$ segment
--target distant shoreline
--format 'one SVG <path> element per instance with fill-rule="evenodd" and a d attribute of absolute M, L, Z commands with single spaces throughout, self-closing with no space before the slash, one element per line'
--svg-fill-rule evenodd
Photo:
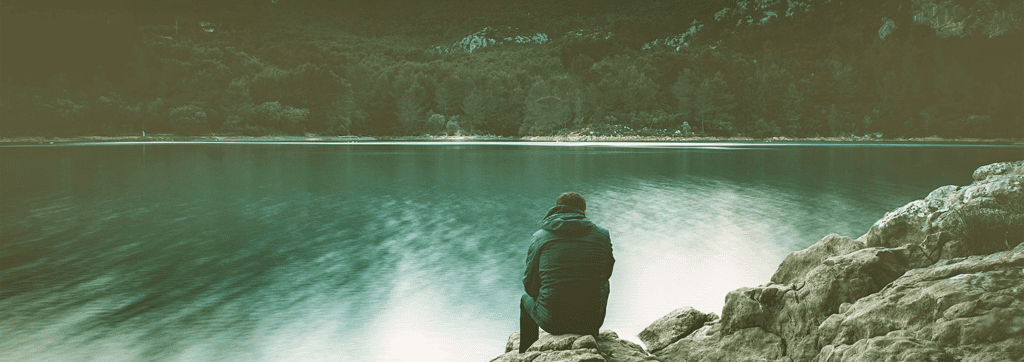
<path fill-rule="evenodd" d="M 167 134 L 157 134 L 144 137 L 140 136 L 86 136 L 64 137 L 0 137 L 0 145 L 66 144 L 73 143 L 105 143 L 172 142 L 269 142 L 325 143 L 348 142 L 352 143 L 371 142 L 554 142 L 625 142 L 656 143 L 721 142 L 766 142 L 857 143 L 905 143 L 1005 145 L 1024 145 L 1024 139 L 1012 139 L 945 138 L 939 137 L 909 138 L 828 137 L 800 138 L 777 137 L 767 138 L 739 137 L 695 137 L 637 136 L 605 136 L 569 135 L 509 137 L 493 136 L 389 136 L 372 137 L 364 136 L 255 136 L 221 135 L 186 136 Z"/>

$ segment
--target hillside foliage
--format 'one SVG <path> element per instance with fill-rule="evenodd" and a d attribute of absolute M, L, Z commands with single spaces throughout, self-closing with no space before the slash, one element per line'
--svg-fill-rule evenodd
<path fill-rule="evenodd" d="M 1000 11 L 1020 11 L 1019 4 L 989 3 L 995 21 L 946 37 L 932 19 L 914 18 L 921 1 L 890 2 L 874 1 L 842 5 L 838 2 L 716 1 L 695 5 L 682 1 L 518 3 L 499 4 L 391 2 L 388 7 L 358 0 L 328 6 L 316 1 L 233 1 L 195 2 L 176 10 L 112 5 L 110 9 L 36 8 L 15 2 L 3 5 L 0 89 L 0 135 L 110 135 L 147 133 L 208 134 L 438 135 L 442 134 L 539 135 L 612 126 L 647 134 L 771 137 L 916 137 L 1024 137 L 1024 41 L 1018 17 L 998 24 Z"/>

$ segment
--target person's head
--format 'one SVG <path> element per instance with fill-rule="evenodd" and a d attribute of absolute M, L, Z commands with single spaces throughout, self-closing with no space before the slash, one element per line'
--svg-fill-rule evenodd
<path fill-rule="evenodd" d="M 576 209 L 584 213 L 586 209 L 586 202 L 584 198 L 579 194 L 575 192 L 567 192 L 560 195 L 556 200 L 556 205 L 565 205 Z"/>

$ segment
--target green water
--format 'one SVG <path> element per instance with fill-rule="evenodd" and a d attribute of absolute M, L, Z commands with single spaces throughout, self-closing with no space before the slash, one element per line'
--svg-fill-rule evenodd
<path fill-rule="evenodd" d="M 488 360 L 502 353 L 506 337 L 515 330 L 526 248 L 543 215 L 559 193 L 573 189 L 588 198 L 588 216 L 610 230 L 617 260 L 605 327 L 631 339 L 650 322 L 682 305 L 719 314 L 727 291 L 766 283 L 786 253 L 807 247 L 831 232 L 856 238 L 885 213 L 942 186 L 969 184 L 974 169 L 987 163 L 1024 159 L 1024 147 L 1002 146 L 705 144 L 696 146 L 630 145 L 509 144 L 147 144 L 0 148 L 0 348 L 2 361 L 279 361 Z"/>

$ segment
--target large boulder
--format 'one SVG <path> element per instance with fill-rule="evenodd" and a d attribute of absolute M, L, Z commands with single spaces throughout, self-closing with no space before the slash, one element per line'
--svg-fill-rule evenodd
<path fill-rule="evenodd" d="M 651 361 L 656 361 L 657 358 L 648 353 L 642 346 L 624 339 L 620 339 L 616 333 L 610 330 L 605 330 L 600 332 L 598 340 L 598 350 L 607 362 L 628 362 Z"/>
<path fill-rule="evenodd" d="M 835 234 L 830 234 L 806 249 L 792 252 L 786 255 L 779 267 L 770 280 L 775 284 L 789 284 L 798 279 L 802 279 L 805 275 L 818 266 L 828 258 L 847 254 L 865 248 L 864 244 L 855 240 Z"/>
<path fill-rule="evenodd" d="M 789 361 L 784 357 L 785 346 L 781 338 L 777 335 L 765 331 L 759 327 L 746 328 L 730 334 L 721 333 L 715 324 L 704 327 L 667 347 L 657 354 L 662 361 L 709 362 L 752 362 L 775 361 Z"/>
<path fill-rule="evenodd" d="M 520 332 L 515 332 L 509 336 L 504 354 L 490 361 L 493 362 L 635 362 L 657 360 L 640 346 L 632 342 L 620 339 L 615 332 L 608 330 L 600 331 L 598 338 L 588 335 L 569 334 L 553 335 L 541 330 L 538 340 L 531 345 L 525 353 L 519 353 Z"/>
<path fill-rule="evenodd" d="M 845 255 L 828 257 L 802 277 L 793 280 L 789 285 L 772 284 L 753 288 L 741 288 L 727 294 L 722 313 L 721 328 L 722 333 L 729 334 L 748 328 L 757 327 L 782 338 L 787 345 L 786 354 L 797 360 L 806 360 L 816 355 L 819 349 L 815 334 L 819 325 L 833 314 L 838 313 L 841 307 L 880 290 L 886 285 L 900 276 L 907 270 L 912 250 L 902 249 L 864 248 Z"/>
<path fill-rule="evenodd" d="M 887 215 L 857 241 L 832 234 L 806 249 L 788 254 L 768 285 L 734 290 L 727 295 L 721 318 L 687 334 L 694 324 L 689 319 L 667 316 L 648 328 L 682 333 L 662 333 L 677 341 L 651 350 L 664 361 L 867 361 L 893 359 L 899 361 L 935 361 L 964 357 L 973 360 L 1021 360 L 1020 336 L 1024 328 L 1024 288 L 1020 258 L 1024 256 L 1024 161 L 983 166 L 974 173 L 975 182 L 967 187 L 945 186 Z M 665 326 L 675 320 L 678 326 Z"/>
<path fill-rule="evenodd" d="M 691 333 L 704 326 L 706 322 L 712 321 L 718 318 L 715 314 L 711 313 L 707 314 L 701 312 L 691 307 L 685 307 L 674 310 L 667 315 L 657 320 L 637 335 L 647 346 L 648 351 L 655 353 Z"/>
<path fill-rule="evenodd" d="M 858 300 L 843 312 L 831 316 L 819 327 L 818 336 L 822 347 L 816 361 L 867 361 L 876 359 L 880 356 L 895 356 L 894 361 L 960 360 L 965 361 L 1024 361 L 1024 266 L 1024 244 L 1019 244 L 1015 249 L 986 256 L 974 256 L 941 263 L 931 267 L 911 270 L 881 291 Z"/>
<path fill-rule="evenodd" d="M 721 318 L 663 348 L 651 348 L 652 353 L 666 361 L 714 361 L 759 356 L 770 360 L 788 360 L 807 361 L 819 353 L 817 332 L 819 325 L 832 315 L 861 298 L 876 292 L 902 275 L 911 265 L 924 258 L 918 250 L 909 248 L 864 248 L 855 241 L 831 234 L 803 252 L 792 253 L 787 257 L 773 279 L 788 284 L 769 284 L 758 287 L 737 289 L 727 294 Z M 682 318 L 678 330 L 687 330 L 692 327 L 688 320 Z M 657 322 L 647 329 L 669 329 Z M 745 342 L 741 345 L 735 345 L 737 338 Z M 671 318 L 671 314 L 658 322 Z"/>
<path fill-rule="evenodd" d="M 918 245 L 934 262 L 939 260 L 974 255 L 981 255 L 1010 249 L 1024 237 L 1024 161 L 983 165 L 972 174 L 975 182 L 968 186 L 943 186 L 930 193 L 925 199 L 915 201 L 887 214 L 870 228 L 868 232 L 858 239 L 870 247 L 876 246 L 893 248 L 908 245 Z"/>

